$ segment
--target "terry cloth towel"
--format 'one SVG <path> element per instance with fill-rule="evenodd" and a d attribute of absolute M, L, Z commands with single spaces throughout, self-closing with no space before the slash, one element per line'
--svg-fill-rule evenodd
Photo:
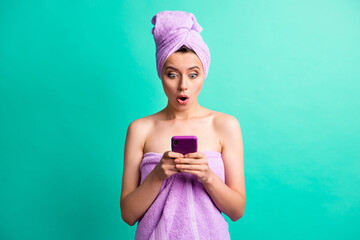
<path fill-rule="evenodd" d="M 197 180 L 197 176 L 189 173 L 180 172 L 171 176 L 165 180 L 157 197 L 144 215 L 139 219 L 135 236 L 135 240 L 145 240 L 149 239 L 160 240 L 166 239 L 175 240 L 225 240 L 230 239 L 228 224 L 221 212 L 215 205 L 202 184 Z M 150 152 L 144 154 L 140 167 L 141 175 L 141 184 L 147 176 L 161 160 L 163 154 Z M 204 153 L 208 161 L 210 167 L 224 182 L 224 168 L 221 153 L 213 151 L 205 151 Z"/>
<path fill-rule="evenodd" d="M 153 16 L 151 21 L 154 26 L 152 30 L 156 46 L 156 60 L 158 76 L 161 80 L 161 74 L 164 63 L 168 57 L 183 45 L 187 46 L 197 54 L 203 65 L 204 75 L 204 79 L 206 79 L 210 63 L 210 54 L 209 49 L 201 37 L 200 33 L 203 29 L 198 23 L 195 17 L 192 13 L 181 11 L 162 11 Z"/>

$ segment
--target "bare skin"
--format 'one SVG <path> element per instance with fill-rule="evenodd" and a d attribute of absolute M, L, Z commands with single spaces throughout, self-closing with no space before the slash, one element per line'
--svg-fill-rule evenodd
<path fill-rule="evenodd" d="M 156 198 L 164 181 L 174 174 L 181 172 L 186 172 L 196 175 L 198 180 L 202 183 L 217 207 L 235 222 L 244 215 L 246 199 L 243 160 L 243 143 L 240 125 L 236 118 L 230 115 L 210 110 L 199 105 L 198 99 L 204 80 L 203 66 L 197 55 L 193 53 L 183 53 L 177 52 L 168 57 L 164 65 L 162 73 L 162 83 L 165 93 L 168 98 L 168 105 L 158 113 L 135 120 L 129 126 L 125 143 L 124 164 L 120 205 L 122 218 L 127 223 L 132 226 L 143 216 Z M 195 135 L 198 139 L 198 152 L 185 155 L 171 151 L 171 137 L 177 135 Z M 162 153 L 162 159 L 140 186 L 140 166 L 143 155 L 148 152 Z M 204 151 L 216 151 L 222 154 L 225 172 L 225 183 L 210 169 Z M 177 98 L 180 94 L 187 95 L 189 99 L 188 103 L 184 105 L 179 104 Z"/>

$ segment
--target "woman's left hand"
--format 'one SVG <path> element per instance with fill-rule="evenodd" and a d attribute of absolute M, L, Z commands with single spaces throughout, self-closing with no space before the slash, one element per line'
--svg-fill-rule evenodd
<path fill-rule="evenodd" d="M 176 168 L 180 170 L 182 172 L 187 172 L 196 175 L 198 180 L 202 183 L 208 182 L 211 175 L 211 170 L 209 167 L 207 158 L 206 158 L 204 153 L 200 152 L 194 152 L 196 153 L 191 153 L 185 154 L 183 158 L 176 159 L 175 164 L 176 162 Z"/>

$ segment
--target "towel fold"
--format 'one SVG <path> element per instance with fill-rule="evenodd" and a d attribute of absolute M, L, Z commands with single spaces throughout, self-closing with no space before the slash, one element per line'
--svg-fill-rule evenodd
<path fill-rule="evenodd" d="M 181 172 L 171 176 L 165 180 L 157 197 L 142 218 L 139 219 L 135 236 L 135 240 L 156 239 L 187 240 L 191 239 L 200 240 L 204 239 L 223 240 L 230 239 L 228 228 L 228 224 L 220 211 L 213 202 L 203 185 L 198 181 L 196 176 L 189 173 Z M 147 176 L 161 160 L 163 154 L 157 153 L 145 153 L 140 167 L 141 173 L 141 184 Z M 206 151 L 204 153 L 208 161 L 210 167 L 224 182 L 224 168 L 221 153 L 213 151 Z"/>
<path fill-rule="evenodd" d="M 210 54 L 209 49 L 201 37 L 200 33 L 203 29 L 198 23 L 195 17 L 192 13 L 181 11 L 162 11 L 153 16 L 151 21 L 154 26 L 152 30 L 156 46 L 156 60 L 158 76 L 161 80 L 161 74 L 164 63 L 168 57 L 183 45 L 185 45 L 196 53 L 201 61 L 203 66 L 204 75 L 204 79 L 206 79 L 210 63 Z"/>

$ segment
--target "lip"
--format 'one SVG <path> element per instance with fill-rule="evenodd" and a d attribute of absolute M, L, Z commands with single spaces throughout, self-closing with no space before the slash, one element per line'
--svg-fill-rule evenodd
<path fill-rule="evenodd" d="M 177 98 L 178 103 L 182 105 L 184 105 L 188 103 L 189 99 L 190 98 L 186 95 L 179 95 Z M 182 97 L 185 97 L 187 99 L 185 100 L 181 100 Z"/>

